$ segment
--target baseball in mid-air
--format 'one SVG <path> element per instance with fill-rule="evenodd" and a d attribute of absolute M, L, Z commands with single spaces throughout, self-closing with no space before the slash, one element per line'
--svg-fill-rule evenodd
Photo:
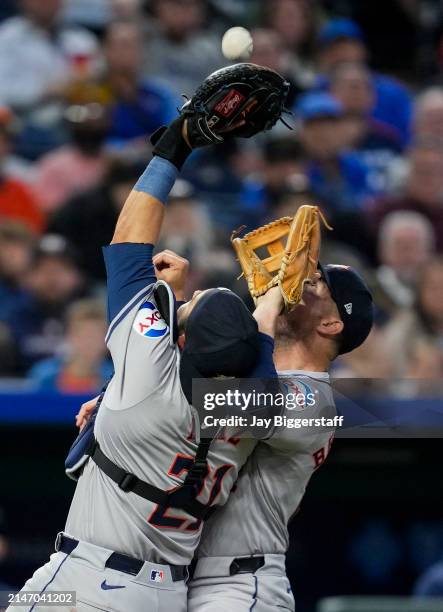
<path fill-rule="evenodd" d="M 242 59 L 246 59 L 250 57 L 253 47 L 253 42 L 251 34 L 246 28 L 238 26 L 239 27 L 232 27 L 226 31 L 222 39 L 222 51 L 225 58 L 231 60 Z"/>

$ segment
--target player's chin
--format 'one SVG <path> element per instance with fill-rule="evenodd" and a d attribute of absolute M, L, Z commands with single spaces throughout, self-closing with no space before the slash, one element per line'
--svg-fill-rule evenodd
<path fill-rule="evenodd" d="M 302 295 L 300 302 L 293 308 L 291 312 L 292 318 L 303 319 L 309 316 L 309 315 L 313 310 L 316 306 L 318 302 L 318 296 L 314 292 L 305 290 Z"/>
<path fill-rule="evenodd" d="M 303 290 L 302 297 L 300 304 L 306 305 L 310 305 L 319 299 L 319 295 L 318 286 L 315 284 L 310 283 L 306 283 Z"/>
<path fill-rule="evenodd" d="M 294 309 L 294 310 L 299 309 L 305 308 L 312 304 L 314 300 L 314 296 L 312 292 L 305 289 L 303 292 L 300 302 L 298 303 Z"/>

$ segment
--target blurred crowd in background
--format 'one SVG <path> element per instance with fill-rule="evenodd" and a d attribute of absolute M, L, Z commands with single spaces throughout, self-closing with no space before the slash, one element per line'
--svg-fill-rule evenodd
<path fill-rule="evenodd" d="M 244 224 L 250 229 L 281 216 L 292 215 L 302 203 L 320 205 L 334 231 L 324 230 L 322 260 L 355 266 L 372 286 L 377 306 L 377 323 L 365 346 L 336 362 L 336 376 L 397 379 L 391 391 L 402 396 L 433 395 L 443 377 L 443 10 L 438 0 L 384 0 L 381 15 L 379 3 L 354 0 L 5 0 L 0 5 L 0 375 L 5 385 L 11 379 L 47 390 L 86 394 L 99 388 L 112 370 L 102 341 L 106 325 L 105 276 L 101 247 L 111 240 L 116 220 L 127 195 L 150 158 L 149 135 L 173 118 L 184 100 L 209 73 L 227 64 L 221 53 L 221 35 L 231 25 L 244 25 L 252 30 L 255 47 L 250 61 L 278 70 L 291 84 L 284 123 L 250 141 L 240 140 L 193 153 L 171 195 L 159 248 L 171 248 L 191 261 L 188 290 L 224 285 L 247 297 L 229 241 L 231 231 Z"/>

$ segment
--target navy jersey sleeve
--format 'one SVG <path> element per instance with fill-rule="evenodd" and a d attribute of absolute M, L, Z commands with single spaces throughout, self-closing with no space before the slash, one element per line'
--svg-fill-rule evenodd
<path fill-rule="evenodd" d="M 132 299 L 156 282 L 156 278 L 152 259 L 154 246 L 151 244 L 129 243 L 119 243 L 104 247 L 103 251 L 107 275 L 108 309 L 108 318 L 110 322 L 123 310 Z"/>

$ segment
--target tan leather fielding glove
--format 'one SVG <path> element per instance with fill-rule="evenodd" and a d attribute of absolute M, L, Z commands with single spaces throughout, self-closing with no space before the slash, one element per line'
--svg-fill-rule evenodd
<path fill-rule="evenodd" d="M 255 302 L 259 296 L 265 294 L 271 286 L 279 285 L 284 299 L 286 310 L 290 310 L 300 302 L 302 296 L 304 283 L 313 278 L 317 270 L 321 239 L 321 221 L 331 230 L 318 207 L 305 205 L 300 207 L 294 217 L 284 217 L 257 229 L 240 238 L 234 232 L 231 238 L 232 243 L 247 282 L 249 291 Z M 260 257 L 259 249 L 265 249 L 265 256 Z"/>

